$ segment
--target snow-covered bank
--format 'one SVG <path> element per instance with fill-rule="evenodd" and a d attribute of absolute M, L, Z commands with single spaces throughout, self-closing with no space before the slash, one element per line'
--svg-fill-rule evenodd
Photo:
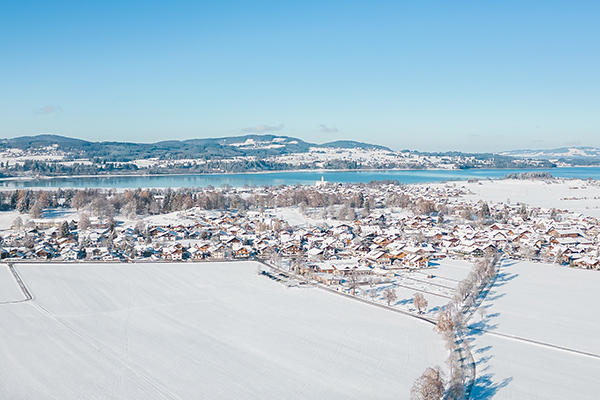
<path fill-rule="evenodd" d="M 430 324 L 315 289 L 290 289 L 256 274 L 256 264 L 239 262 L 211 264 L 20 264 L 16 267 L 34 296 L 34 301 L 0 306 L 1 332 L 0 353 L 3 359 L 0 370 L 4 382 L 0 389 L 0 398 L 128 398 L 299 399 L 396 398 L 406 396 L 414 380 L 428 365 L 442 365 L 446 355 L 442 343 Z"/>

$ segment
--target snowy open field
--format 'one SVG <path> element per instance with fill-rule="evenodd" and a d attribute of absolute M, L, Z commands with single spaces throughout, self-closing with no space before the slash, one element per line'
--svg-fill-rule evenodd
<path fill-rule="evenodd" d="M 377 299 L 380 303 L 385 303 L 383 296 L 383 290 L 388 287 L 395 288 L 398 299 L 393 305 L 398 309 L 411 312 L 417 311 L 413 304 L 413 297 L 416 292 L 420 292 L 428 302 L 428 306 L 424 313 L 426 317 L 437 318 L 437 314 L 450 300 L 458 283 L 468 275 L 472 268 L 472 263 L 462 260 L 443 259 L 435 262 L 434 267 L 425 269 L 410 271 L 401 271 L 392 279 L 390 283 L 379 285 L 378 290 L 379 295 Z"/>
<path fill-rule="evenodd" d="M 33 296 L 33 301 L 0 305 L 0 358 L 0 398 L 63 399 L 340 399 L 357 398 L 366 399 L 407 398 L 412 382 L 429 365 L 443 365 L 446 354 L 441 340 L 428 323 L 314 288 L 288 288 L 256 274 L 256 263 L 119 264 L 18 264 L 16 268 Z M 8 270 L 0 274 L 2 281 L 14 279 Z"/>
<path fill-rule="evenodd" d="M 600 186 L 597 181 L 588 181 L 576 179 L 557 179 L 552 181 L 518 180 L 509 179 L 507 180 L 481 180 L 475 183 L 463 182 L 456 182 L 457 186 L 463 186 L 471 190 L 474 194 L 463 197 L 475 201 L 480 199 L 496 203 L 509 201 L 513 204 L 520 202 L 545 208 L 569 209 L 571 211 L 600 218 Z M 435 186 L 444 184 L 431 184 Z"/>
<path fill-rule="evenodd" d="M 474 392 L 474 399 L 515 400 L 540 399 L 598 399 L 600 391 L 600 340 L 600 324 L 597 308 L 600 303 L 600 274 L 596 271 L 583 270 L 529 262 L 505 261 L 495 284 L 483 304 L 488 315 L 482 320 L 479 315 L 472 318 L 471 325 L 474 329 L 470 336 L 477 363 L 478 380 Z M 485 333 L 478 330 L 490 331 Z"/>

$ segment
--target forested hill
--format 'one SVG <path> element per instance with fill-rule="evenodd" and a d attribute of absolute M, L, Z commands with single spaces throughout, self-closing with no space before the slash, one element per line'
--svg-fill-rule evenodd
<path fill-rule="evenodd" d="M 125 162 L 138 159 L 156 158 L 165 159 L 199 159 L 212 160 L 226 158 L 250 156 L 264 157 L 307 152 L 311 148 L 355 148 L 392 151 L 388 148 L 383 146 L 351 141 L 342 141 L 320 144 L 309 143 L 297 138 L 271 135 L 249 135 L 233 137 L 162 141 L 154 143 L 104 142 L 95 142 L 64 137 L 56 135 L 37 135 L 0 140 L 0 150 L 15 149 L 26 151 L 51 147 L 68 154 L 74 159 L 86 159 L 110 162 Z"/>
<path fill-rule="evenodd" d="M 598 165 L 600 162 L 600 148 L 578 146 L 580 147 L 565 147 L 561 148 L 541 150 L 537 149 L 506 151 L 501 154 L 512 157 L 545 160 L 553 160 L 556 162 L 572 165 Z"/>
<path fill-rule="evenodd" d="M 294 137 L 270 135 L 249 135 L 233 137 L 162 141 L 154 143 L 96 142 L 53 135 L 40 135 L 0 139 L 0 177 L 35 176 L 59 176 L 138 173 L 151 174 L 219 173 L 296 170 L 423 169 L 508 168 L 547 168 L 555 166 L 552 161 L 488 153 L 439 152 L 431 153 L 407 150 L 394 151 L 384 146 L 345 140 L 320 144 L 310 143 Z"/>

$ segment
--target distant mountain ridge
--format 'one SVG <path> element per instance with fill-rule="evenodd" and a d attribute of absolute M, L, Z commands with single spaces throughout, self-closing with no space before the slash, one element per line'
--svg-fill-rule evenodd
<path fill-rule="evenodd" d="M 308 170 L 413 169 L 460 169 L 483 168 L 507 169 L 516 168 L 552 168 L 567 163 L 539 158 L 534 158 L 532 154 L 522 158 L 496 153 L 466 153 L 454 151 L 440 152 L 425 152 L 410 150 L 395 151 L 384 146 L 349 140 L 341 140 L 320 144 L 310 143 L 298 138 L 268 134 L 262 135 L 254 134 L 232 137 L 168 140 L 152 143 L 138 143 L 111 141 L 97 142 L 47 134 L 6 139 L 0 139 L 0 177 L 30 176 L 64 176 L 110 174 L 145 174 L 236 173 L 262 171 Z M 599 164 L 599 158 L 580 158 L 576 165 L 591 165 L 594 161 Z M 563 154 L 575 154 L 571 149 Z"/>
<path fill-rule="evenodd" d="M 214 155 L 234 156 L 238 153 L 270 153 L 264 155 L 275 155 L 306 152 L 311 148 L 333 148 L 395 151 L 385 146 L 350 140 L 340 140 L 318 144 L 305 141 L 299 138 L 269 134 L 251 134 L 231 137 L 187 139 L 183 140 L 168 140 L 151 143 L 145 143 L 110 141 L 91 141 L 52 134 L 41 134 L 39 135 L 0 139 L 0 150 L 10 148 L 17 148 L 22 150 L 56 146 L 64 151 L 98 152 L 103 153 L 102 148 L 107 148 L 111 150 L 126 150 L 135 154 L 151 151 L 162 153 L 173 150 L 182 154 L 204 152 Z M 550 149 L 523 149 L 491 153 L 468 153 L 457 151 L 435 152 L 428 152 L 412 150 L 401 150 L 407 152 L 426 155 L 471 155 L 480 154 L 505 156 L 518 158 L 539 159 L 547 160 L 554 159 L 600 158 L 600 148 L 585 146 L 554 148 Z"/>
<path fill-rule="evenodd" d="M 212 159 L 217 158 L 226 158 L 238 156 L 254 156 L 263 157 L 287 154 L 308 152 L 310 148 L 354 148 L 393 151 L 384 146 L 352 141 L 338 141 L 321 144 L 306 142 L 301 139 L 285 136 L 253 134 L 233 137 L 188 139 L 184 140 L 170 140 L 153 143 L 139 143 L 110 141 L 96 142 L 48 134 L 34 136 L 25 136 L 0 140 L 0 150 L 11 148 L 17 148 L 23 150 L 42 148 L 53 146 L 65 152 L 72 152 L 83 158 L 98 158 L 108 161 L 130 161 L 135 159 L 155 157 L 167 157 L 175 159 L 196 158 Z"/>
<path fill-rule="evenodd" d="M 578 147 L 565 147 L 553 149 L 536 150 L 532 149 L 508 151 L 499 154 L 517 158 L 523 158 L 541 160 L 547 160 L 556 161 L 573 165 L 594 165 L 600 163 L 600 148 L 580 146 Z"/>
<path fill-rule="evenodd" d="M 552 158 L 571 157 L 575 158 L 580 157 L 600 157 L 600 148 L 592 147 L 562 147 L 562 148 L 538 150 L 533 149 L 517 150 L 502 152 L 500 154 L 518 157 L 541 158 L 547 159 Z"/>

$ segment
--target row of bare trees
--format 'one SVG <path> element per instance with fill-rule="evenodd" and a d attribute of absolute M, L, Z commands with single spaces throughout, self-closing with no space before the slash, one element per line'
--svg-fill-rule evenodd
<path fill-rule="evenodd" d="M 458 284 L 454 296 L 439 315 L 435 329 L 444 339 L 449 355 L 446 361 L 450 374 L 445 385 L 441 376 L 439 367 L 429 368 L 416 380 L 411 392 L 411 400 L 432 399 L 439 400 L 444 397 L 453 400 L 460 400 L 465 398 L 465 386 L 468 370 L 465 365 L 465 360 L 473 362 L 468 342 L 462 339 L 467 320 L 466 316 L 475 305 L 481 293 L 492 281 L 496 275 L 496 266 L 499 260 L 499 255 L 490 251 L 481 259 L 477 261 L 468 276 Z"/>

